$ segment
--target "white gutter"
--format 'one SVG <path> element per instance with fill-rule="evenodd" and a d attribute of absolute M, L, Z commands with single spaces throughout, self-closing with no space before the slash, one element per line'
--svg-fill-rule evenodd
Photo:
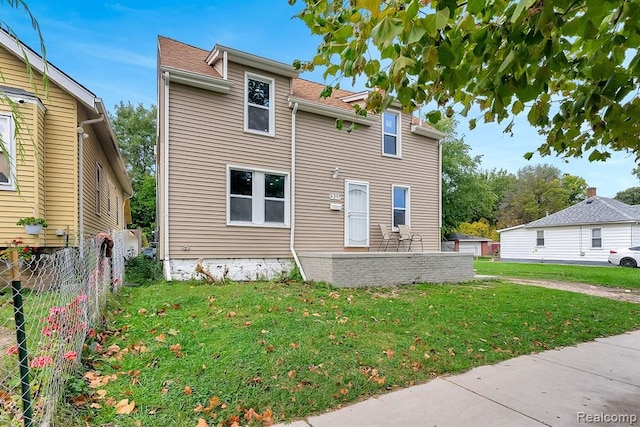
<path fill-rule="evenodd" d="M 290 178 L 291 189 L 290 193 L 291 197 L 291 203 L 290 207 L 291 211 L 290 218 L 290 250 L 293 256 L 295 262 L 300 272 L 302 278 L 305 282 L 307 279 L 294 247 L 295 237 L 295 187 L 296 165 L 296 115 L 298 108 L 298 103 L 295 102 L 292 109 L 291 148 L 291 180 Z"/>
<path fill-rule="evenodd" d="M 84 227 L 84 159 L 83 155 L 84 135 L 85 131 L 83 126 L 101 122 L 106 118 L 103 114 L 99 118 L 86 120 L 80 122 L 76 130 L 78 134 L 78 146 L 79 144 L 78 152 L 79 174 L 78 178 L 79 180 L 78 195 L 79 204 L 78 208 L 79 212 L 79 218 L 78 222 L 79 232 L 79 240 L 78 244 L 80 249 L 80 256 L 83 257 Z"/>
<path fill-rule="evenodd" d="M 164 200 L 163 198 L 164 212 L 163 216 L 164 220 L 163 241 L 164 245 L 163 256 L 163 267 L 166 281 L 171 281 L 171 273 L 169 253 L 169 168 L 169 146 L 169 80 L 169 72 L 164 70 L 163 74 L 165 87 L 164 96 L 164 166 L 163 170 L 164 174 L 163 178 L 164 182 Z"/>

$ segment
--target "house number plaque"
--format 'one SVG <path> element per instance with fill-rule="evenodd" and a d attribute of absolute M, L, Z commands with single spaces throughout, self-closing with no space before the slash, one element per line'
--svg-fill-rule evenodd
<path fill-rule="evenodd" d="M 332 200 L 341 200 L 343 199 L 343 195 L 342 194 L 338 194 L 332 193 L 333 194 L 329 194 L 329 199 Z"/>

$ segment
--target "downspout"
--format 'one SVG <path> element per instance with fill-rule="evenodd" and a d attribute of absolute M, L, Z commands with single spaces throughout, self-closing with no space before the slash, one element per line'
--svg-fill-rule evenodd
<path fill-rule="evenodd" d="M 163 217 L 164 221 L 163 240 L 164 247 L 163 266 L 166 281 L 171 281 L 171 270 L 169 254 L 169 146 L 168 148 L 169 140 L 169 72 L 165 71 L 163 74 L 165 87 L 164 94 L 164 174 L 163 178 L 164 184 L 164 195 L 163 204 L 164 210 Z"/>
<path fill-rule="evenodd" d="M 440 234 L 439 241 L 439 252 L 442 251 L 442 245 L 441 241 L 442 237 L 442 209 L 443 211 L 442 204 L 442 146 L 442 139 L 438 140 L 439 154 L 439 161 L 438 165 L 439 175 L 438 187 L 439 199 L 439 230 Z"/>
<path fill-rule="evenodd" d="M 78 199 L 79 203 L 78 207 L 79 213 L 79 217 L 78 224 L 79 230 L 78 234 L 79 238 L 78 244 L 80 249 L 80 257 L 83 257 L 84 227 L 84 159 L 83 155 L 84 135 L 85 133 L 84 126 L 104 121 L 105 116 L 101 115 L 99 118 L 86 120 L 80 122 L 76 130 L 78 134 L 79 176 L 79 185 L 78 189 L 79 195 Z"/>
<path fill-rule="evenodd" d="M 291 132 L 292 137 L 291 142 L 291 181 L 290 179 L 291 187 L 290 226 L 290 250 L 293 256 L 295 262 L 300 272 L 302 278 L 305 282 L 307 279 L 305 273 L 299 259 L 294 247 L 295 237 L 295 199 L 296 201 L 295 192 L 296 160 L 296 115 L 298 108 L 298 102 L 294 103 L 292 111 Z"/>

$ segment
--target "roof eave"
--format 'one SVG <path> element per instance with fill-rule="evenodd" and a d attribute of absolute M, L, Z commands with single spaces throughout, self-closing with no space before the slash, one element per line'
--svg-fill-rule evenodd
<path fill-rule="evenodd" d="M 603 221 L 580 222 L 560 224 L 532 224 L 534 223 L 524 225 L 525 228 L 540 228 L 555 227 L 578 226 L 592 225 L 615 224 L 621 224 L 636 223 L 640 222 L 640 219 L 629 219 L 627 220 Z"/>
<path fill-rule="evenodd" d="M 115 166 L 115 173 L 126 197 L 131 197 L 133 194 L 132 184 L 127 172 L 125 163 L 118 145 L 116 136 L 115 135 L 109 119 L 109 115 L 101 99 L 96 98 L 96 104 L 99 114 L 104 116 L 104 120 L 100 123 L 104 128 L 108 135 L 108 146 L 115 156 L 115 162 L 113 162 L 111 166 Z"/>
<path fill-rule="evenodd" d="M 411 127 L 411 133 L 421 136 L 432 138 L 438 140 L 443 139 L 447 135 L 437 130 L 428 128 L 412 124 Z"/>
<path fill-rule="evenodd" d="M 298 108 L 302 111 L 308 112 L 324 116 L 351 122 L 367 126 L 371 126 L 376 124 L 378 120 L 368 117 L 361 116 L 350 110 L 330 106 L 295 97 L 289 97 L 289 106 L 292 108 L 294 104 L 298 104 Z"/>
<path fill-rule="evenodd" d="M 228 61 L 266 71 L 279 75 L 294 78 L 298 77 L 299 73 L 293 66 L 283 63 L 262 57 L 244 52 L 220 45 L 216 45 L 207 57 L 206 61 L 210 66 L 222 58 L 219 52 L 226 52 Z"/>
<path fill-rule="evenodd" d="M 161 72 L 169 72 L 169 81 L 216 92 L 228 93 L 233 86 L 233 82 L 232 81 L 183 70 L 166 66 L 161 66 Z"/>

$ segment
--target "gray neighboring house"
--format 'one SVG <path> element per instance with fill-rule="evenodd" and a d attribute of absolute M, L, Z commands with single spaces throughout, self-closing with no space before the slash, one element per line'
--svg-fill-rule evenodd
<path fill-rule="evenodd" d="M 640 205 L 629 205 L 614 199 L 596 196 L 596 188 L 589 188 L 587 199 L 556 213 L 530 223 L 499 230 L 501 237 L 501 259 L 508 260 L 554 261 L 590 264 L 607 263 L 609 250 L 640 245 Z"/>

